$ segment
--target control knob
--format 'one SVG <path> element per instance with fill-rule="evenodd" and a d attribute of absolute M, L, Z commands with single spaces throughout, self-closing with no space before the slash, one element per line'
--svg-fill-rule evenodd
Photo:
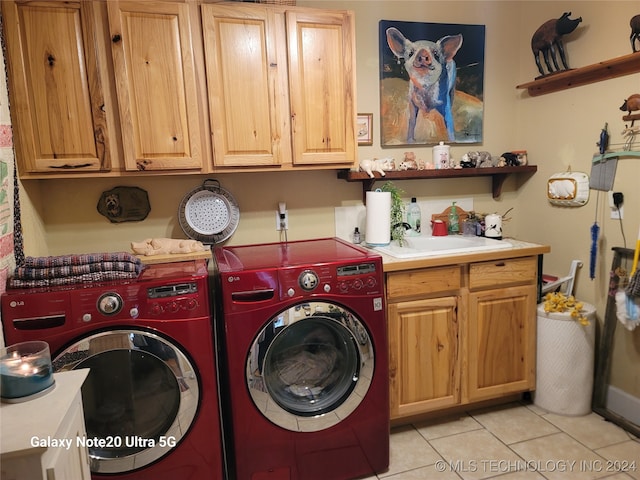
<path fill-rule="evenodd" d="M 299 284 L 303 290 L 308 291 L 315 289 L 318 285 L 319 279 L 316 273 L 310 270 L 306 270 L 300 274 L 299 279 Z"/>
<path fill-rule="evenodd" d="M 97 307 L 100 313 L 107 315 L 113 315 L 117 314 L 121 310 L 123 306 L 123 302 L 122 297 L 118 294 L 114 292 L 110 292 L 104 294 L 100 296 L 97 302 Z"/>

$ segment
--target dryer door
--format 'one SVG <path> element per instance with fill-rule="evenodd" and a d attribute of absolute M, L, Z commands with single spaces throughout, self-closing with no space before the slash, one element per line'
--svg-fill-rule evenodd
<path fill-rule="evenodd" d="M 253 401 L 258 409 L 273 423 L 283 428 L 294 431 L 319 431 L 330 427 L 343 420 L 356 409 L 365 396 L 371 383 L 374 369 L 374 349 L 368 333 L 362 321 L 342 306 L 327 302 L 310 302 L 292 306 L 268 321 L 252 344 L 246 363 L 246 380 Z"/>
<path fill-rule="evenodd" d="M 92 473 L 123 473 L 139 469 L 157 460 L 169 452 L 187 432 L 195 417 L 199 398 L 199 387 L 194 366 L 178 346 L 161 336 L 144 330 L 124 329 L 95 333 L 76 341 L 57 356 L 53 363 L 55 371 L 89 368 L 90 372 L 82 388 L 83 404 L 91 469 Z"/>

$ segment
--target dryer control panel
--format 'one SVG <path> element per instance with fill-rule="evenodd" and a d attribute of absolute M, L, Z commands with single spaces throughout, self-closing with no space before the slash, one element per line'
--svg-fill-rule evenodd
<path fill-rule="evenodd" d="M 369 295 L 382 294 L 383 286 L 380 269 L 375 262 L 368 262 L 346 265 L 324 264 L 307 266 L 300 268 L 287 268 L 279 270 L 279 286 L 281 299 L 309 295 L 327 294 L 340 295 Z"/>

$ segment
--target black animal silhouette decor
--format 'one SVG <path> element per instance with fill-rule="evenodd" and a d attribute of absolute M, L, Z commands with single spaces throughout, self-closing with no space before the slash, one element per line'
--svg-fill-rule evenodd
<path fill-rule="evenodd" d="M 640 14 L 639 14 L 632 17 L 630 21 L 631 32 L 630 39 L 632 50 L 634 53 L 639 50 L 636 49 L 636 41 L 640 41 Z"/>
<path fill-rule="evenodd" d="M 537 67 L 541 75 L 551 74 L 555 71 L 560 71 L 556 54 L 558 54 L 565 70 L 569 68 L 566 59 L 564 48 L 561 37 L 574 31 L 582 20 L 582 16 L 575 19 L 570 19 L 571 12 L 565 12 L 560 18 L 548 20 L 539 27 L 534 34 L 531 41 L 531 45 Z M 545 73 L 540 60 L 540 56 L 542 56 L 547 68 L 547 73 Z"/>

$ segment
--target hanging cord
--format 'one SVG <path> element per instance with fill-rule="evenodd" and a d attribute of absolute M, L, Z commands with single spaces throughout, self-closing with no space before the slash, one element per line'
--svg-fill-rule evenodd
<path fill-rule="evenodd" d="M 617 209 L 618 213 L 618 218 L 621 232 L 623 240 L 623 245 L 625 249 L 627 248 L 627 244 L 623 226 L 622 217 L 620 212 L 620 208 L 618 205 Z"/>

